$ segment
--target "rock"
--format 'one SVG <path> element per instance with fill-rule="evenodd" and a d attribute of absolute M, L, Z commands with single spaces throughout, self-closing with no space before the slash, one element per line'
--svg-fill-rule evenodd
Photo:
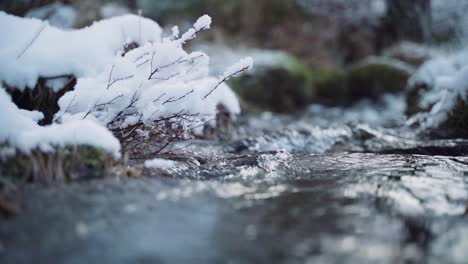
<path fill-rule="evenodd" d="M 231 84 L 245 102 L 244 109 L 253 110 L 266 110 L 276 112 L 291 112 L 298 111 L 312 103 L 319 103 L 327 105 L 350 105 L 362 99 L 378 100 L 383 95 L 389 93 L 396 93 L 404 91 L 408 80 L 415 69 L 409 64 L 394 59 L 382 57 L 371 57 L 344 70 L 324 69 L 318 69 L 306 66 L 300 61 L 289 55 L 277 58 L 275 63 L 257 65 L 255 71 L 231 82 Z"/>
<path fill-rule="evenodd" d="M 307 79 L 303 76 L 283 68 L 275 68 L 259 70 L 253 74 L 247 74 L 240 78 L 233 86 L 243 100 L 245 101 L 244 108 L 251 109 L 257 109 L 276 112 L 292 112 L 300 110 L 308 104 L 311 90 L 307 85 Z"/>
<path fill-rule="evenodd" d="M 414 68 L 403 62 L 389 58 L 379 57 L 370 57 L 364 61 L 354 65 L 343 71 L 330 71 L 327 73 L 322 73 L 322 77 L 313 84 L 315 92 L 314 101 L 330 105 L 349 105 L 359 100 L 366 99 L 377 100 L 383 95 L 389 93 L 396 93 L 404 91 L 408 79 L 414 71 Z"/>
<path fill-rule="evenodd" d="M 447 115 L 446 120 L 436 126 L 430 126 L 419 132 L 432 138 L 440 138 L 444 139 L 451 138 L 468 138 L 468 105 L 463 99 L 458 96 L 454 107 Z M 422 108 L 419 104 L 420 98 L 424 92 L 428 91 L 428 86 L 419 86 L 407 91 L 406 100 L 406 109 L 405 114 L 411 117 L 421 114 L 431 115 L 430 111 L 432 107 L 432 104 L 426 108 Z M 419 126 L 421 122 L 417 122 L 413 125 Z"/>
<path fill-rule="evenodd" d="M 243 100 L 243 110 L 263 110 L 277 112 L 293 112 L 301 110 L 310 103 L 310 98 L 314 94 L 311 86 L 312 78 L 311 71 L 300 61 L 294 57 L 284 53 L 281 53 L 272 60 L 268 62 L 259 60 L 260 63 L 256 65 L 253 72 L 246 74 L 235 80 L 229 83 Z"/>
<path fill-rule="evenodd" d="M 452 80 L 457 78 L 457 75 L 464 76 L 463 73 L 457 72 L 455 62 L 447 61 L 440 59 L 436 59 L 424 64 L 411 78 L 408 83 L 406 91 L 406 107 L 405 114 L 410 117 L 409 123 L 416 128 L 421 128 L 419 132 L 432 138 L 468 138 L 468 104 L 461 93 L 449 91 L 459 91 L 459 85 L 463 85 L 463 81 L 448 83 L 447 87 L 444 86 L 446 80 Z M 445 90 L 449 92 L 443 95 L 440 92 Z M 441 105 L 436 106 L 440 101 Z"/>

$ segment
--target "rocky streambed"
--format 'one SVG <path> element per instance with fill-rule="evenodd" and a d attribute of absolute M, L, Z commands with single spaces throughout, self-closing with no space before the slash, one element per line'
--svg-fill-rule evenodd
<path fill-rule="evenodd" d="M 21 212 L 12 219 L 0 218 L 0 263 L 301 263 L 466 263 L 468 242 L 468 176 L 467 140 L 429 140 L 420 137 L 404 125 L 402 98 L 394 97 L 379 105 L 364 104 L 348 109 L 313 106 L 301 115 L 250 114 L 240 118 L 232 140 L 222 141 L 200 140 L 185 148 L 175 160 L 177 166 L 159 169 L 144 169 L 144 178 L 109 178 L 49 186 L 30 184 L 19 187 Z M 130 160 L 132 166 L 141 166 L 145 160 Z"/>

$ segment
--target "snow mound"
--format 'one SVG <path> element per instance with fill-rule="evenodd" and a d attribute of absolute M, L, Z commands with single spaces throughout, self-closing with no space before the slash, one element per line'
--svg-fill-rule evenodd
<path fill-rule="evenodd" d="M 239 103 L 234 93 L 224 82 L 242 72 L 251 68 L 254 61 L 250 58 L 244 59 L 230 67 L 223 74 L 216 78 L 209 75 L 209 57 L 201 52 L 195 52 L 187 53 L 183 48 L 183 44 L 188 40 L 194 38 L 199 31 L 210 27 L 211 19 L 207 16 L 203 16 L 185 33 L 179 37 L 178 29 L 174 28 L 171 36 L 154 43 L 149 42 L 124 54 L 115 56 L 100 74 L 91 77 L 79 78 L 74 90 L 64 95 L 59 101 L 60 110 L 56 115 L 55 120 L 60 121 L 83 119 L 93 119 L 112 129 L 121 129 L 140 124 L 147 126 L 152 126 L 162 121 L 181 121 L 185 129 L 200 133 L 205 124 L 215 125 L 216 121 L 217 107 L 221 104 L 233 117 L 240 112 Z"/>
<path fill-rule="evenodd" d="M 71 122 L 64 124 L 54 124 L 50 126 L 43 127 L 39 126 L 36 122 L 41 119 L 43 115 L 36 111 L 28 111 L 19 109 L 11 100 L 10 96 L 0 86 L 0 122 L 2 125 L 0 131 L 0 145 L 6 144 L 9 151 L 2 150 L 0 154 L 0 158 L 5 158 L 16 153 L 16 148 L 23 153 L 28 154 L 33 150 L 39 149 L 44 152 L 50 152 L 54 151 L 55 147 L 61 147 L 77 145 L 87 145 L 100 148 L 119 157 L 120 153 L 120 143 L 107 129 L 89 120 L 82 120 Z"/>
<path fill-rule="evenodd" d="M 0 124 L 0 144 L 26 153 L 38 148 L 44 151 L 52 151 L 56 146 L 77 145 L 89 145 L 102 148 L 117 155 L 120 149 L 119 142 L 108 129 L 125 129 L 131 126 L 135 128 L 148 127 L 150 131 L 160 131 L 161 136 L 171 137 L 161 129 L 175 123 L 182 131 L 200 133 L 207 124 L 215 125 L 217 112 L 220 106 L 234 117 L 241 110 L 235 93 L 223 82 L 253 67 L 253 59 L 247 58 L 228 68 L 222 75 L 215 77 L 209 75 L 209 57 L 201 52 L 186 52 L 182 46 L 195 37 L 199 32 L 211 28 L 211 18 L 205 15 L 198 19 L 191 28 L 180 36 L 178 27 L 173 27 L 171 36 L 163 38 L 161 27 L 152 20 L 132 15 L 126 15 L 97 22 L 84 29 L 67 31 L 50 26 L 48 22 L 30 18 L 22 18 L 0 12 L 0 84 L 22 90 L 34 88 L 40 77 L 57 80 L 47 85 L 56 92 L 64 86 L 61 77 L 71 75 L 76 77 L 77 83 L 73 90 L 62 96 L 58 102 L 60 109 L 54 119 L 54 124 L 41 128 L 36 122 L 43 117 L 42 113 L 19 110 L 4 89 L 0 85 Z"/>
<path fill-rule="evenodd" d="M 173 168 L 177 166 L 177 164 L 175 161 L 164 159 L 156 158 L 154 159 L 145 161 L 144 164 L 146 168 L 155 169 L 169 169 Z"/>
<path fill-rule="evenodd" d="M 97 22 L 91 26 L 80 30 L 67 31 L 50 26 L 48 22 L 30 18 L 20 18 L 0 11 L 0 36 L 0 70 L 0 81 L 5 81 L 8 85 L 22 89 L 29 87 L 34 87 L 39 77 L 53 77 L 67 75 L 73 75 L 77 77 L 94 76 L 102 72 L 107 65 L 112 62 L 117 53 L 127 44 L 133 42 L 140 44 L 151 42 L 160 42 L 162 31 L 159 25 L 152 20 L 133 15 L 127 15 Z"/>

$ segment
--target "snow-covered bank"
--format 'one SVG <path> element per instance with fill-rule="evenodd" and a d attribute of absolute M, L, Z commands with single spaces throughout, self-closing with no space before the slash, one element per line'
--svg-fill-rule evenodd
<path fill-rule="evenodd" d="M 41 128 L 36 122 L 42 118 L 42 113 L 22 110 L 15 105 L 4 87 L 0 87 L 1 115 L 0 144 L 10 150 L 1 152 L 13 154 L 12 148 L 27 153 L 34 149 L 49 151 L 58 146 L 73 145 L 90 145 L 118 155 L 121 145 L 108 129 L 123 129 L 133 126 L 130 133 L 140 141 L 147 139 L 149 133 L 157 132 L 162 137 L 169 137 L 163 129 L 174 125 L 186 133 L 201 132 L 206 124 L 216 126 L 216 115 L 220 105 L 233 117 L 240 112 L 239 103 L 235 95 L 224 82 L 229 79 L 252 67 L 254 61 L 249 57 L 230 67 L 217 77 L 209 76 L 209 57 L 201 52 L 187 53 L 183 48 L 184 44 L 196 37 L 199 32 L 211 28 L 211 18 L 205 14 L 186 32 L 180 35 L 178 27 L 173 27 L 171 36 L 163 37 L 161 27 L 154 21 L 137 16 L 127 15 L 97 22 L 91 26 L 80 30 L 66 31 L 50 26 L 47 22 L 28 18 L 19 18 L 0 11 L 0 36 L 0 82 L 12 89 L 33 89 L 40 78 L 67 76 L 76 76 L 77 85 L 58 100 L 60 111 L 55 115 L 54 124 Z M 49 84 L 50 89 L 58 91 L 62 86 Z"/>
<path fill-rule="evenodd" d="M 21 110 L 12 102 L 10 96 L 2 89 L 0 89 L 0 122 L 1 126 L 0 133 L 0 143 L 6 143 L 6 147 L 0 147 L 0 158 L 6 158 L 15 154 L 17 149 L 25 154 L 29 154 L 33 150 L 39 149 L 44 152 L 51 152 L 55 150 L 55 147 L 63 147 L 71 145 L 84 145 L 97 147 L 115 155 L 116 158 L 120 156 L 120 145 L 117 139 L 108 130 L 92 121 L 86 120 L 79 120 L 63 124 L 56 124 L 45 127 L 40 127 L 36 122 L 41 119 L 43 115 L 36 111 Z"/>

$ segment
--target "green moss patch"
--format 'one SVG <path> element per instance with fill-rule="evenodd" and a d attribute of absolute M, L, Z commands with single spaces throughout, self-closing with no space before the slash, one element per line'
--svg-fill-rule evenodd
<path fill-rule="evenodd" d="M 366 99 L 376 100 L 386 93 L 396 93 L 404 91 L 407 82 L 412 72 L 410 68 L 406 68 L 396 64 L 386 63 L 382 61 L 374 60 L 369 60 L 351 67 L 345 71 L 330 71 L 326 73 L 322 73 L 320 78 L 313 84 L 316 92 L 314 99 L 318 102 L 330 105 L 348 105 L 354 103 L 359 100 Z"/>

